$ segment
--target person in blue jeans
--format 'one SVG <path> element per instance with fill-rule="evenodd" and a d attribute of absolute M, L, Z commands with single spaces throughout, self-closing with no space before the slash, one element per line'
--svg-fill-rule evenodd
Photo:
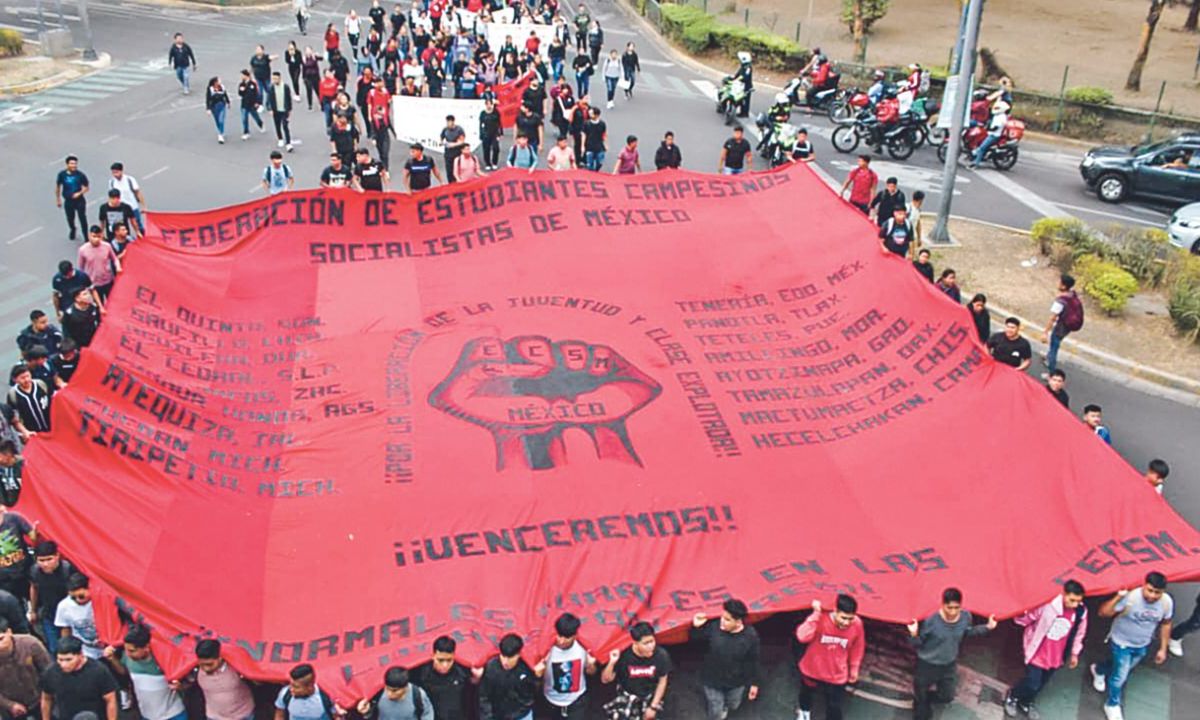
<path fill-rule="evenodd" d="M 67 580 L 76 571 L 70 562 L 61 557 L 56 542 L 45 540 L 38 543 L 34 549 L 35 564 L 30 570 L 30 619 L 39 627 L 48 650 L 53 655 L 57 650 L 61 630 L 55 626 L 56 610 L 60 602 L 67 597 Z"/>
<path fill-rule="evenodd" d="M 607 148 L 607 133 L 606 123 L 600 119 L 601 112 L 599 108 L 591 107 L 588 119 L 583 125 L 585 160 L 586 169 L 599 172 L 603 167 Z"/>
<path fill-rule="evenodd" d="M 990 147 L 999 141 L 1002 136 L 1008 120 L 1009 104 L 999 99 L 992 107 L 992 114 L 988 126 L 988 134 L 974 153 L 971 164 L 971 168 L 978 168 Z"/>
<path fill-rule="evenodd" d="M 1108 638 L 1109 659 L 1103 663 L 1090 665 L 1094 689 L 1106 694 L 1104 709 L 1106 720 L 1123 720 L 1121 705 L 1124 687 L 1132 671 L 1150 651 L 1156 635 L 1159 640 L 1154 662 L 1161 665 L 1167 659 L 1173 613 L 1173 598 L 1166 593 L 1167 579 L 1161 572 L 1153 571 L 1146 575 L 1144 584 L 1129 590 L 1122 590 L 1103 604 L 1098 611 L 1101 617 L 1114 618 Z"/>
<path fill-rule="evenodd" d="M 225 143 L 225 124 L 227 112 L 230 101 L 228 95 L 220 81 L 219 77 L 214 77 L 209 80 L 206 92 L 206 110 L 212 117 L 216 126 L 219 143 Z"/>
<path fill-rule="evenodd" d="M 197 63 L 193 50 L 184 40 L 183 33 L 175 33 L 174 40 L 168 54 L 168 64 L 174 71 L 183 91 L 184 96 L 190 94 L 190 74 L 197 69 Z"/>
<path fill-rule="evenodd" d="M 1043 341 L 1049 344 L 1045 362 L 1048 373 L 1053 373 L 1057 366 L 1057 357 L 1062 341 L 1071 331 L 1067 326 L 1064 316 L 1068 309 L 1069 304 L 1076 304 L 1080 302 L 1074 290 L 1075 280 L 1070 274 L 1061 274 L 1058 289 L 1059 293 L 1051 307 L 1051 317 L 1043 334 Z"/>

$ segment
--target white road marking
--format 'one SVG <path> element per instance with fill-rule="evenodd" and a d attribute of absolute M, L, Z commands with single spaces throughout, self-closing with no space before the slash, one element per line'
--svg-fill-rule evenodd
<path fill-rule="evenodd" d="M 1009 178 L 1001 171 L 974 171 L 973 176 L 991 185 L 1044 217 L 1073 217 L 1058 205 L 1046 199 Z M 958 181 L 962 181 L 961 174 Z"/>
<path fill-rule="evenodd" d="M 874 159 L 870 167 L 883 179 L 893 176 L 898 179 L 900 188 L 911 195 L 912 190 L 921 190 L 927 194 L 940 194 L 942 174 L 940 170 L 927 169 L 882 159 Z M 853 155 L 844 155 L 845 159 L 830 159 L 829 164 L 838 170 L 847 173 L 858 164 Z M 963 191 L 957 188 L 958 184 L 970 184 L 971 178 L 960 172 L 956 183 L 955 196 L 961 195 Z"/>
<path fill-rule="evenodd" d="M 639 59 L 639 64 L 650 67 L 654 67 L 671 68 L 676 67 L 675 63 L 667 61 L 663 61 L 647 59 Z"/>
<path fill-rule="evenodd" d="M 121 137 L 117 134 L 114 134 L 100 140 L 98 143 L 102 145 L 107 144 Z"/>
<path fill-rule="evenodd" d="M 1089 214 L 1155 227 L 1165 226 L 1167 219 L 1165 215 L 1157 222 L 1131 216 L 1108 212 L 1080 206 L 1058 203 L 1059 207 L 1065 208 L 1078 211 Z"/>
<path fill-rule="evenodd" d="M 142 179 L 147 180 L 167 170 L 170 166 L 162 166 L 156 170 L 143 176 Z"/>
<path fill-rule="evenodd" d="M 253 194 L 262 190 L 263 188 L 260 182 L 252 187 L 248 190 L 248 194 Z"/>
<path fill-rule="evenodd" d="M 690 82 L 700 91 L 702 95 L 715 102 L 717 98 L 717 87 L 710 81 L 702 79 L 695 79 Z"/>
<path fill-rule="evenodd" d="M 43 230 L 44 226 L 39 226 L 35 228 L 10 239 L 7 242 L 8 245 L 12 245 Z"/>

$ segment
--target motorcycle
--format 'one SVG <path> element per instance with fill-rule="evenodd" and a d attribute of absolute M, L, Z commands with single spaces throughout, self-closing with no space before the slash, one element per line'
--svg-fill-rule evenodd
<path fill-rule="evenodd" d="M 886 147 L 889 155 L 894 159 L 903 161 L 910 157 L 915 150 L 915 133 L 911 125 L 903 120 L 884 126 L 868 111 L 861 113 L 854 121 L 841 123 L 833 132 L 831 139 L 835 150 L 844 153 L 853 152 L 862 141 L 879 149 Z"/>
<path fill-rule="evenodd" d="M 741 81 L 737 81 L 731 76 L 726 76 L 723 80 L 717 95 L 716 112 L 724 115 L 725 125 L 729 126 L 735 124 L 738 113 L 743 104 L 748 104 L 749 96 L 753 89 L 747 90 Z"/>
<path fill-rule="evenodd" d="M 755 122 L 761 136 L 770 138 L 759 150 L 760 157 L 770 161 L 771 167 L 775 167 L 787 161 L 787 157 L 792 151 L 796 144 L 799 127 L 786 122 L 775 122 L 765 113 L 759 113 Z"/>
<path fill-rule="evenodd" d="M 832 73 L 828 86 L 816 92 L 812 103 L 808 103 L 808 94 L 812 86 L 811 78 L 796 76 L 785 85 L 783 91 L 794 106 L 804 106 L 813 111 L 829 110 L 846 91 L 839 89 L 840 76 Z"/>
<path fill-rule="evenodd" d="M 1019 153 L 1018 147 L 1025 130 L 1025 124 L 1022 120 L 1009 119 L 1005 125 L 999 140 L 990 147 L 981 160 L 985 162 L 989 161 L 999 170 L 1009 170 L 1016 165 Z M 976 150 L 987 136 L 987 131 L 982 125 L 964 129 L 960 146 L 960 154 L 972 159 Z M 944 163 L 948 152 L 949 139 L 947 138 L 937 149 L 938 160 Z"/>
<path fill-rule="evenodd" d="M 869 108 L 871 103 L 867 93 L 855 87 L 840 91 L 831 102 L 828 111 L 828 115 L 831 121 L 838 123 L 851 121 L 861 112 Z"/>

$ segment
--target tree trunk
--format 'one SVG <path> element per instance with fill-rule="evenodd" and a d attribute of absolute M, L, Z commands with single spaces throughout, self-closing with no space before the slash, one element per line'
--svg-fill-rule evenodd
<path fill-rule="evenodd" d="M 863 0 L 854 0 L 852 33 L 854 41 L 854 49 L 855 57 L 858 62 L 865 62 L 865 42 L 866 32 L 863 14 Z"/>
<path fill-rule="evenodd" d="M 1138 50 L 1125 85 L 1126 90 L 1139 93 L 1142 73 L 1148 56 L 1154 31 L 1159 20 L 1164 6 L 1164 0 L 1151 0 L 1147 16 L 1143 26 Z"/>
<path fill-rule="evenodd" d="M 1200 28 L 1200 0 L 1191 0 L 1189 11 L 1183 29 L 1188 31 L 1195 32 Z"/>

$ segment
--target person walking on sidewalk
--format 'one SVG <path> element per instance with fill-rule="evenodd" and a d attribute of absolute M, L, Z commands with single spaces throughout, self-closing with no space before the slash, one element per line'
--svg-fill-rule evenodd
<path fill-rule="evenodd" d="M 755 629 L 745 623 L 749 608 L 741 600 L 729 599 L 724 602 L 722 615 L 717 623 L 712 623 L 704 613 L 695 614 L 689 636 L 706 646 L 701 668 L 701 681 L 706 703 L 706 720 L 724 720 L 739 708 L 744 698 L 754 701 L 758 697 L 759 685 L 760 639 Z"/>
<path fill-rule="evenodd" d="M 962 592 L 954 587 L 943 590 L 940 609 L 919 623 L 915 618 L 907 627 L 910 635 L 910 643 L 917 651 L 917 664 L 913 681 L 913 720 L 931 720 L 933 713 L 932 702 L 948 704 L 953 701 L 957 686 L 957 661 L 962 641 L 966 636 L 977 637 L 986 634 L 998 625 L 994 615 L 989 617 L 985 625 L 973 625 L 972 613 L 962 609 Z M 931 693 L 930 686 L 937 688 Z"/>
<path fill-rule="evenodd" d="M 1013 619 L 1016 624 L 1024 628 L 1023 641 L 1024 674 L 1020 682 L 1008 691 L 1004 704 L 1005 714 L 1009 717 L 1017 717 L 1018 710 L 1033 720 L 1039 720 L 1040 714 L 1034 704 L 1035 698 L 1059 668 L 1066 664 L 1072 669 L 1076 668 L 1082 651 L 1088 623 L 1087 609 L 1083 602 L 1085 591 L 1083 585 L 1075 580 L 1068 580 L 1063 586 L 1062 593 L 1041 607 L 1032 609 Z"/>
<path fill-rule="evenodd" d="M 1121 590 L 1098 609 L 1100 617 L 1114 619 L 1108 635 L 1109 660 L 1090 666 L 1094 690 L 1106 694 L 1104 709 L 1107 720 L 1124 720 L 1121 705 L 1123 690 L 1133 670 L 1149 652 L 1157 634 L 1160 645 L 1155 653 L 1155 663 L 1161 665 L 1167 659 L 1174 605 L 1172 597 L 1166 593 L 1167 583 L 1166 577 L 1161 572 L 1153 571 L 1146 575 L 1144 584 L 1129 590 Z"/>
<path fill-rule="evenodd" d="M 191 46 L 184 41 L 183 33 L 175 33 L 174 40 L 168 54 L 168 64 L 174 71 L 185 96 L 190 94 L 190 76 L 197 68 L 197 62 Z"/>
<path fill-rule="evenodd" d="M 1051 307 L 1051 316 L 1043 332 L 1043 342 L 1048 343 L 1048 350 L 1045 359 L 1047 374 L 1056 370 L 1058 353 L 1063 339 L 1069 334 L 1082 328 L 1084 319 L 1084 311 L 1082 302 L 1074 289 L 1075 280 L 1070 274 L 1061 274 L 1058 289 L 1059 293 Z"/>
<path fill-rule="evenodd" d="M 56 179 L 55 191 L 56 205 L 64 209 L 69 229 L 69 240 L 73 241 L 77 239 L 76 218 L 79 222 L 79 230 L 86 233 L 88 226 L 86 215 L 87 202 L 86 195 L 89 189 L 89 180 L 85 173 L 78 169 L 78 158 L 74 155 L 68 155 L 65 160 L 65 169 L 59 172 Z"/>
<path fill-rule="evenodd" d="M 863 622 L 857 615 L 857 601 L 851 595 L 838 594 L 834 611 L 825 613 L 819 600 L 812 600 L 812 614 L 796 629 L 796 641 L 808 645 L 799 664 L 801 678 L 797 720 L 810 720 L 814 693 L 820 689 L 825 698 L 827 720 L 842 720 L 841 706 L 846 686 L 857 682 L 866 646 Z"/>

